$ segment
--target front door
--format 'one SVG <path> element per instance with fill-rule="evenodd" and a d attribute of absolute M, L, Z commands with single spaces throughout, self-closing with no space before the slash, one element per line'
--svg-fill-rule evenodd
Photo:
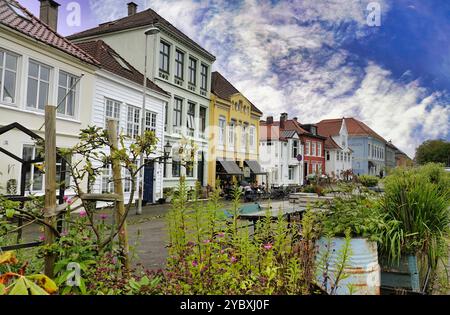
<path fill-rule="evenodd" d="M 204 186 L 204 154 L 202 151 L 199 155 L 198 159 L 197 170 L 197 178 L 199 182 L 202 187 Z"/>
<path fill-rule="evenodd" d="M 144 167 L 144 181 L 143 200 L 144 204 L 148 203 L 152 203 L 154 202 L 153 197 L 154 175 L 154 165 L 155 164 L 151 163 Z"/>

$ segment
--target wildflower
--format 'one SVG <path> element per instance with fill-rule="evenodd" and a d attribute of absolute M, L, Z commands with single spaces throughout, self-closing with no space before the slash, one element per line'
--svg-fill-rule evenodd
<path fill-rule="evenodd" d="M 203 241 L 205 244 L 209 244 L 211 241 L 208 239 L 207 239 Z"/>
<path fill-rule="evenodd" d="M 106 220 L 108 217 L 108 215 L 106 214 L 101 214 L 100 217 L 101 220 Z"/>
<path fill-rule="evenodd" d="M 190 241 L 186 244 L 190 247 L 191 247 L 195 245 L 195 243 L 191 241 Z"/>
<path fill-rule="evenodd" d="M 198 263 L 195 259 L 192 263 L 193 268 L 194 267 L 197 267 L 198 265 Z"/>
<path fill-rule="evenodd" d="M 231 263 L 233 263 L 237 262 L 237 258 L 234 256 L 232 256 L 231 259 Z"/>
<path fill-rule="evenodd" d="M 79 213 L 79 216 L 83 218 L 84 216 L 85 218 L 87 214 L 85 210 L 81 210 Z"/>
<path fill-rule="evenodd" d="M 45 240 L 45 236 L 44 235 L 40 235 L 39 238 L 40 241 L 44 241 Z"/>
<path fill-rule="evenodd" d="M 64 202 L 67 202 L 69 198 L 68 196 L 64 196 L 63 198 Z"/>
<path fill-rule="evenodd" d="M 63 230 L 65 231 L 62 231 L 60 235 L 63 236 L 63 237 L 68 235 L 68 231 L 67 230 Z"/>
<path fill-rule="evenodd" d="M 226 235 L 222 232 L 221 232 L 216 235 L 220 238 L 222 238 Z"/>
<path fill-rule="evenodd" d="M 264 245 L 264 247 L 267 251 L 268 250 L 272 249 L 272 244 L 270 243 L 268 243 Z"/>
<path fill-rule="evenodd" d="M 69 199 L 69 197 L 66 201 L 66 202 L 68 205 L 72 205 L 73 203 L 73 199 Z"/>

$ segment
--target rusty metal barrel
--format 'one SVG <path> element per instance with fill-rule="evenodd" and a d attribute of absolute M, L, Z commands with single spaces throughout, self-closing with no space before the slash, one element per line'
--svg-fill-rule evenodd
<path fill-rule="evenodd" d="M 330 294 L 343 295 L 379 295 L 381 283 L 380 276 L 380 266 L 378 262 L 378 258 L 377 243 L 368 240 L 364 238 L 352 238 L 350 242 L 349 251 L 350 255 L 346 261 L 344 268 L 342 268 L 342 260 L 345 243 L 345 238 L 335 237 L 330 239 L 323 237 L 317 241 L 317 249 L 316 264 L 318 268 L 317 281 L 320 286 Z"/>

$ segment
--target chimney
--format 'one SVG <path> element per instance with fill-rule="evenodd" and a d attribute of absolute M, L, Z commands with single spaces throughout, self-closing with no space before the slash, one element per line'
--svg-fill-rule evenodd
<path fill-rule="evenodd" d="M 40 2 L 40 20 L 44 23 L 48 25 L 52 30 L 56 32 L 57 31 L 58 17 L 58 7 L 61 5 L 56 2 L 57 1 L 51 0 L 39 0 Z"/>
<path fill-rule="evenodd" d="M 297 122 L 298 122 L 298 117 L 294 117 L 293 120 Z"/>
<path fill-rule="evenodd" d="M 286 113 L 282 113 L 280 117 L 280 129 L 284 129 L 285 127 L 285 122 L 288 118 L 288 114 Z"/>
<path fill-rule="evenodd" d="M 137 13 L 137 9 L 138 5 L 136 3 L 132 2 L 131 2 L 127 4 L 128 8 L 128 16 L 131 16 L 136 14 Z"/>
<path fill-rule="evenodd" d="M 273 116 L 268 116 L 266 120 L 266 124 L 268 125 L 273 124 Z"/>

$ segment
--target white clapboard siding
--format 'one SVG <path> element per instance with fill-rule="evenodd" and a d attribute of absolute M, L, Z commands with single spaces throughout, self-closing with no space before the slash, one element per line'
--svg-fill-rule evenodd
<path fill-rule="evenodd" d="M 128 107 L 129 105 L 137 107 L 141 110 L 143 98 L 142 90 L 132 82 L 128 83 L 121 83 L 121 80 L 105 78 L 103 75 L 97 75 L 96 79 L 91 126 L 92 125 L 105 128 L 105 114 L 106 98 L 121 102 L 120 115 L 120 128 L 123 133 L 126 133 Z M 146 110 L 153 112 L 157 114 L 156 129 L 156 136 L 159 140 L 157 147 L 157 151 L 153 157 L 159 156 L 163 151 L 164 114 L 165 98 L 155 93 L 154 96 L 147 94 L 146 101 Z M 156 196 L 162 192 L 162 176 L 163 178 L 162 166 L 155 163 L 154 199 L 156 202 Z M 101 192 L 101 179 L 99 176 L 94 186 L 94 192 Z M 125 201 L 129 198 L 128 194 L 125 194 Z M 134 197 L 137 199 L 137 192 Z"/>

